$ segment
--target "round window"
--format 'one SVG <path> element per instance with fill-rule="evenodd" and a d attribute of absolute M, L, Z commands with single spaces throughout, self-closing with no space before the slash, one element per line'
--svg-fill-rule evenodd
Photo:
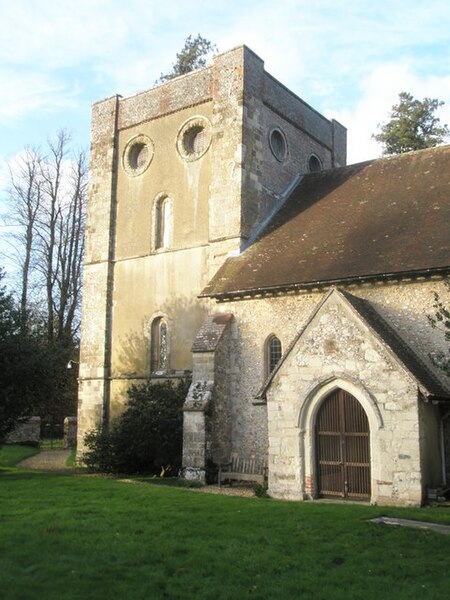
<path fill-rule="evenodd" d="M 281 162 L 285 160 L 287 156 L 287 151 L 288 151 L 286 138 L 284 134 L 280 129 L 276 128 L 271 131 L 269 137 L 269 144 L 272 152 L 276 159 Z"/>
<path fill-rule="evenodd" d="M 203 153 L 205 146 L 205 129 L 200 126 L 194 126 L 186 131 L 183 138 L 183 145 L 185 150 L 189 155 Z"/>
<path fill-rule="evenodd" d="M 178 152 L 183 159 L 187 161 L 195 161 L 205 154 L 209 147 L 211 142 L 211 126 L 209 121 L 203 117 L 195 117 L 185 122 L 180 129 L 177 136 L 177 148 Z"/>
<path fill-rule="evenodd" d="M 142 134 L 141 134 L 129 140 L 124 151 L 122 161 L 123 167 L 129 176 L 136 176 L 142 174 L 149 166 L 153 157 L 154 149 L 152 140 L 148 137 Z"/>

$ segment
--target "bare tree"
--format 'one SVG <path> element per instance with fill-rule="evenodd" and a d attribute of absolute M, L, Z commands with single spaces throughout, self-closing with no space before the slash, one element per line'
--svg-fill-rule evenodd
<path fill-rule="evenodd" d="M 3 292 L 3 316 L 8 318 L 10 307 L 14 309 L 14 319 L 6 319 L 9 329 L 0 340 L 0 369 L 3 378 L 0 382 L 3 391 L 0 400 L 8 410 L 0 419 L 8 417 L 10 425 L 19 414 L 29 414 L 30 410 L 38 410 L 48 423 L 62 424 L 62 419 L 76 410 L 76 376 L 66 369 L 67 361 L 76 357 L 81 291 L 81 275 L 84 245 L 84 220 L 87 186 L 87 166 L 84 152 L 72 153 L 70 146 L 70 137 L 64 130 L 48 143 L 47 154 L 38 149 L 25 149 L 10 167 L 9 213 L 8 217 L 10 250 L 8 258 L 16 263 L 18 284 L 13 296 Z"/>
<path fill-rule="evenodd" d="M 70 150 L 70 136 L 64 131 L 60 131 L 54 140 L 49 140 L 47 156 L 38 150 L 26 150 L 11 168 L 10 211 L 8 223 L 13 226 L 13 237 L 17 252 L 15 258 L 20 271 L 20 305 L 24 320 L 23 325 L 31 307 L 41 306 L 39 311 L 45 322 L 46 334 L 49 341 L 56 341 L 66 346 L 74 345 L 79 326 L 79 309 L 81 297 L 81 276 L 84 245 L 84 220 L 87 186 L 87 168 L 85 152 L 79 152 L 74 157 Z"/>
<path fill-rule="evenodd" d="M 56 294 L 53 289 L 54 314 L 56 319 L 55 332 L 58 340 L 72 340 L 78 331 L 79 325 L 78 312 L 81 296 L 82 263 L 84 248 L 84 228 L 85 202 L 87 187 L 87 178 L 86 159 L 84 153 L 80 153 L 77 158 L 70 166 L 70 171 L 67 176 L 70 192 L 66 209 L 60 212 L 57 236 L 57 249 Z"/>
<path fill-rule="evenodd" d="M 33 254 L 35 243 L 36 223 L 41 204 L 42 186 L 41 167 L 41 157 L 38 151 L 27 147 L 15 163 L 14 168 L 10 167 L 10 174 L 11 186 L 9 195 L 11 212 L 7 219 L 7 223 L 14 226 L 11 246 L 14 250 L 20 273 L 20 300 L 21 326 L 22 330 L 26 329 L 29 304 L 29 293 Z"/>

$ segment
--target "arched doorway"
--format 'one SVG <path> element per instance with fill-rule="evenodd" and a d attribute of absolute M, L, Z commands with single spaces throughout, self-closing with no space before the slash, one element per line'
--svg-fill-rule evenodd
<path fill-rule="evenodd" d="M 326 498 L 339 498 L 361 500 L 369 500 L 371 492 L 370 487 L 370 435 L 368 418 L 363 408 L 356 398 L 349 393 L 341 389 L 337 389 L 328 395 L 324 400 L 318 412 L 316 423 L 316 455 L 318 496 Z"/>

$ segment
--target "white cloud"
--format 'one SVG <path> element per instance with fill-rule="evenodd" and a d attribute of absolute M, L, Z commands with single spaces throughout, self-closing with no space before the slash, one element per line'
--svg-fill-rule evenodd
<path fill-rule="evenodd" d="M 306 101 L 319 110 L 325 109 L 349 128 L 350 155 L 357 157 L 378 152 L 369 139 L 379 121 L 384 120 L 401 87 L 421 97 L 427 95 L 446 99 L 441 88 L 450 70 L 443 57 L 449 44 L 450 3 L 444 0 L 380 0 L 375 3 L 338 0 L 282 0 L 210 1 L 202 0 L 160 2 L 156 0 L 52 0 L 15 0 L 3 3 L 0 24 L 0 75 L 0 84 L 3 94 L 0 121 L 15 120 L 14 126 L 20 127 L 18 118 L 30 117 L 37 122 L 42 112 L 61 110 L 58 118 L 66 124 L 74 115 L 70 113 L 80 102 L 88 114 L 90 102 L 115 93 L 129 95 L 152 86 L 159 74 L 169 70 L 186 37 L 199 32 L 219 46 L 221 52 L 245 42 L 265 61 L 266 69 Z M 390 63 L 400 65 L 413 80 L 411 84 L 383 80 L 383 68 Z M 434 91 L 411 86 L 417 79 L 433 87 Z"/>
<path fill-rule="evenodd" d="M 410 67 L 404 64 L 391 63 L 378 66 L 368 78 L 363 81 L 358 102 L 353 110 L 346 108 L 337 111 L 325 110 L 326 116 L 335 118 L 348 128 L 348 162 L 353 163 L 377 157 L 381 155 L 381 146 L 371 139 L 372 134 L 377 132 L 378 124 L 388 121 L 392 105 L 396 104 L 398 100 L 398 94 L 403 91 L 409 92 L 415 97 L 421 100 L 425 97 L 437 98 L 447 103 L 437 113 L 442 123 L 450 123 L 450 75 L 441 77 L 433 75 L 420 77 L 412 72 Z"/>
<path fill-rule="evenodd" d="M 238 10 L 239 15 L 220 39 L 223 49 L 245 42 L 264 59 L 268 70 L 290 87 L 295 85 L 300 94 L 311 86 L 323 93 L 335 90 L 345 83 L 357 81 L 366 76 L 379 64 L 393 59 L 405 61 L 418 67 L 428 65 L 434 71 L 443 57 L 433 55 L 438 44 L 448 45 L 450 41 L 448 25 L 450 18 L 450 4 L 438 0 L 420 1 L 398 0 L 394 1 L 380 0 L 376 3 L 318 0 L 313 3 L 302 0 L 285 0 L 277 3 L 267 0 L 261 0 L 257 7 L 252 3 L 242 3 Z M 352 95 L 352 89 L 348 89 L 348 94 Z"/>
<path fill-rule="evenodd" d="M 79 92 L 78 86 L 65 83 L 54 78 L 48 73 L 35 71 L 15 72 L 8 70 L 0 70 L 0 87 L 3 91 L 2 100 L 0 107 L 0 122 L 8 123 L 13 119 L 19 118 L 31 112 L 43 111 L 50 112 L 58 108 L 68 108 L 75 105 L 77 96 Z"/>
<path fill-rule="evenodd" d="M 37 1 L 23 0 L 16 0 L 3 7 L 0 29 L 0 58 L 12 64 L 27 64 L 34 61 L 43 69 L 69 68 L 97 57 L 107 57 L 114 48 L 125 44 L 128 33 L 127 14 L 133 14 L 132 11 L 120 10 L 111 10 L 112 3 L 107 0 L 67 0 L 63 2 L 56 0 Z"/>

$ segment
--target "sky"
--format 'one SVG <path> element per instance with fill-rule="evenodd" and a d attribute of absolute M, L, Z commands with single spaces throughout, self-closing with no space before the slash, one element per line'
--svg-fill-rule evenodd
<path fill-rule="evenodd" d="M 151 87 L 162 72 L 169 72 L 188 35 L 200 34 L 215 43 L 221 53 L 244 43 L 265 60 L 265 69 L 325 116 L 339 120 L 348 130 L 348 162 L 352 163 L 380 156 L 382 148 L 370 138 L 379 123 L 387 120 L 400 91 L 408 91 L 418 98 L 439 98 L 447 103 L 438 113 L 442 123 L 450 123 L 450 2 L 446 0 L 215 0 L 165 0 L 0 0 L 0 190 L 7 185 L 7 163 L 26 146 L 45 148 L 47 139 L 63 128 L 71 132 L 74 148 L 89 148 L 90 108 L 93 102 L 117 93 L 127 96 Z"/>

